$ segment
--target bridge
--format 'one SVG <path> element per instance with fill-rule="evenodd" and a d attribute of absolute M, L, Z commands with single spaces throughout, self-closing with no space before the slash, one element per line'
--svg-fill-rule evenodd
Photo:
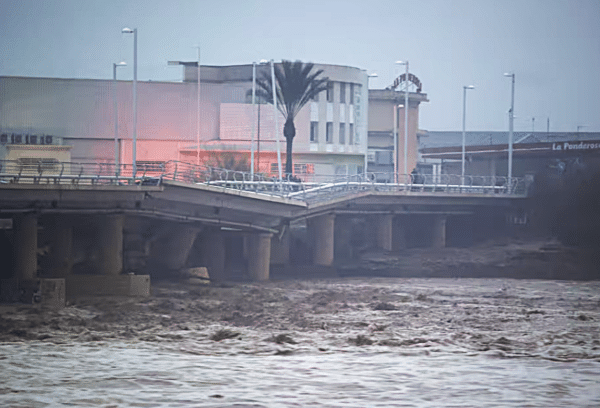
<path fill-rule="evenodd" d="M 153 273 L 174 273 L 187 267 L 207 267 L 211 280 L 231 279 L 231 269 L 243 269 L 242 273 L 257 281 L 269 279 L 271 264 L 293 264 L 295 247 L 290 229 L 299 223 L 305 226 L 303 263 L 328 267 L 352 253 L 355 220 L 368 220 L 368 236 L 377 247 L 390 251 L 403 248 L 416 236 L 434 246 L 443 247 L 450 240 L 471 235 L 473 223 L 503 223 L 506 217 L 518 217 L 528 189 L 525 180 L 517 178 L 440 175 L 405 175 L 393 183 L 379 183 L 377 174 L 337 177 L 313 176 L 306 180 L 276 178 L 173 161 L 159 167 L 142 168 L 134 175 L 130 165 L 115 166 L 103 163 L 62 163 L 55 165 L 8 162 L 0 162 L 0 221 L 3 226 L 0 247 L 4 254 L 12 253 L 11 273 L 3 274 L 23 282 L 32 282 L 39 278 L 60 279 L 77 282 L 86 277 L 90 289 L 125 280 L 131 293 L 132 280 Z"/>

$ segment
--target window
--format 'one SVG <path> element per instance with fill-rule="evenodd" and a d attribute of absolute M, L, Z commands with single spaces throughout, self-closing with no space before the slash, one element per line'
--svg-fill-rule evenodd
<path fill-rule="evenodd" d="M 346 88 L 345 83 L 340 83 L 340 103 L 345 103 L 346 99 Z"/>
<path fill-rule="evenodd" d="M 349 126 L 349 133 L 348 140 L 350 145 L 354 144 L 354 124 L 350 123 Z"/>
<path fill-rule="evenodd" d="M 349 104 L 354 104 L 354 84 L 349 84 L 349 88 L 350 92 L 349 97 Z"/>
<path fill-rule="evenodd" d="M 333 122 L 327 122 L 326 127 L 326 143 L 332 143 L 333 141 Z"/>
<path fill-rule="evenodd" d="M 318 102 L 319 98 L 319 93 L 317 93 L 313 95 L 312 100 L 313 101 Z"/>
<path fill-rule="evenodd" d="M 294 174 L 299 174 L 303 175 L 310 174 L 314 174 L 314 164 L 308 163 L 310 164 L 306 164 L 302 163 L 300 164 L 294 164 Z"/>
<path fill-rule="evenodd" d="M 312 121 L 310 125 L 310 142 L 318 142 L 318 122 L 314 121 Z"/>
<path fill-rule="evenodd" d="M 339 144 L 345 144 L 345 123 L 340 123 L 339 128 Z"/>
<path fill-rule="evenodd" d="M 333 82 L 329 81 L 327 84 L 326 94 L 327 102 L 333 102 Z"/>
<path fill-rule="evenodd" d="M 270 163 L 271 175 L 274 175 L 278 177 L 279 173 L 279 169 L 278 162 L 272 162 Z M 285 171 L 284 165 L 282 162 L 282 176 Z"/>

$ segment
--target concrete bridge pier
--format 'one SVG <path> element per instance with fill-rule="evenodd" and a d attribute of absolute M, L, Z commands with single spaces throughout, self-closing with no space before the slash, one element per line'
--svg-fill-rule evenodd
<path fill-rule="evenodd" d="M 336 215 L 335 217 L 334 230 L 335 228 L 334 237 L 334 256 L 335 262 L 345 263 L 352 260 L 354 256 L 352 241 L 353 233 L 353 217 L 342 215 Z"/>
<path fill-rule="evenodd" d="M 310 219 L 308 224 L 309 232 L 309 236 L 313 238 L 314 258 L 314 263 L 318 265 L 331 266 L 334 260 L 334 230 L 335 214 L 324 214 Z"/>
<path fill-rule="evenodd" d="M 15 277 L 21 281 L 32 281 L 36 279 L 37 275 L 37 261 L 38 239 L 38 217 L 34 214 L 25 214 L 13 217 L 14 239 L 14 257 Z"/>
<path fill-rule="evenodd" d="M 432 239 L 432 248 L 446 248 L 446 233 L 447 215 L 436 215 L 433 220 Z"/>
<path fill-rule="evenodd" d="M 265 281 L 269 279 L 271 254 L 271 244 L 272 234 L 268 233 L 260 233 L 258 234 L 253 234 L 247 237 L 248 261 L 248 272 L 252 279 L 256 281 Z"/>
<path fill-rule="evenodd" d="M 177 271 L 185 267 L 189 256 L 195 241 L 202 228 L 187 224 L 173 223 L 165 225 L 161 230 L 158 237 L 153 243 L 151 250 L 151 261 L 156 269 L 163 269 L 158 271 L 160 273 L 167 273 L 173 271 Z"/>
<path fill-rule="evenodd" d="M 99 217 L 98 223 L 98 243 L 99 249 L 98 272 L 103 275 L 116 276 L 121 274 L 123 270 L 123 235 L 124 215 L 110 215 Z"/>
<path fill-rule="evenodd" d="M 279 236 L 273 236 L 271 240 L 271 258 L 270 263 L 276 265 L 289 265 L 290 261 L 290 246 L 291 234 L 288 226 L 284 231 L 283 235 Z"/>
<path fill-rule="evenodd" d="M 405 221 L 405 215 L 398 215 L 393 218 L 392 237 L 392 251 L 398 251 L 403 250 L 407 248 L 407 241 Z"/>
<path fill-rule="evenodd" d="M 377 246 L 382 249 L 388 251 L 392 251 L 393 247 L 393 230 L 394 216 L 391 214 L 386 214 L 380 215 L 376 218 L 376 228 Z"/>
<path fill-rule="evenodd" d="M 49 276 L 55 278 L 65 278 L 71 274 L 73 263 L 73 227 L 67 216 L 51 216 L 46 223 L 46 235 L 49 239 L 49 247 L 48 260 Z"/>
<path fill-rule="evenodd" d="M 211 228 L 206 228 L 201 234 L 201 250 L 204 263 L 208 270 L 209 276 L 211 280 L 217 281 L 226 279 L 225 272 L 225 258 L 226 252 L 224 235 L 218 227 L 213 227 Z"/>

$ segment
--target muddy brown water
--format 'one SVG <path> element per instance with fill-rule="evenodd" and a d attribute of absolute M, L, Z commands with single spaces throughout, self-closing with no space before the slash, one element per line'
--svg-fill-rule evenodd
<path fill-rule="evenodd" d="M 600 283 L 544 280 L 476 279 L 350 278 L 323 280 L 295 280 L 210 286 L 163 282 L 154 285 L 152 298 L 140 299 L 108 297 L 74 299 L 66 309 L 55 311 L 15 305 L 0 307 L 0 406 L 21 407 L 87 406 L 96 407 L 441 407 L 600 406 Z"/>

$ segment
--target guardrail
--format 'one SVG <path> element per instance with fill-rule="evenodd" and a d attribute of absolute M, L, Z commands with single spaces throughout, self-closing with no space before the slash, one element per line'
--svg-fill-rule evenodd
<path fill-rule="evenodd" d="M 419 174 L 399 175 L 397 180 L 393 181 L 393 175 L 388 173 L 371 173 L 347 176 L 319 175 L 310 175 L 310 181 L 303 181 L 295 176 L 289 176 L 282 180 L 264 175 L 199 165 L 176 161 L 170 161 L 160 164 L 138 165 L 135 175 L 131 164 L 125 164 L 117 167 L 112 163 L 41 162 L 0 161 L 0 183 L 120 185 L 161 185 L 164 180 L 173 180 L 185 183 L 217 186 L 226 189 L 234 189 L 298 199 L 305 201 L 317 202 L 365 191 L 419 193 L 526 195 L 527 186 L 523 178 L 494 176 L 464 176 L 447 174 L 435 175 L 423 175 Z"/>

